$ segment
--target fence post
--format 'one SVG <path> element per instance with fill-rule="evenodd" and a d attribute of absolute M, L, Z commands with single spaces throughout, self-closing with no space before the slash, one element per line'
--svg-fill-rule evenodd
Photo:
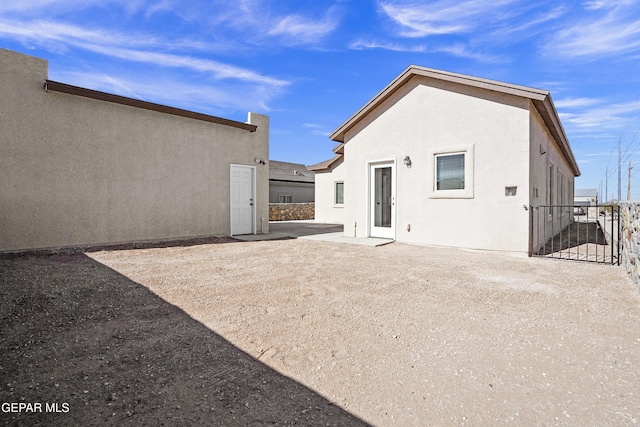
<path fill-rule="evenodd" d="M 529 204 L 529 241 L 528 256 L 532 258 L 533 252 L 533 233 L 534 229 L 533 222 L 534 217 L 533 212 L 533 206 Z"/>
<path fill-rule="evenodd" d="M 618 217 L 617 224 L 618 222 L 617 239 L 617 265 L 619 266 L 621 263 L 620 251 L 621 239 L 621 227 L 622 225 L 620 219 L 620 205 L 618 205 Z"/>
<path fill-rule="evenodd" d="M 613 241 L 614 235 L 613 231 L 614 217 L 615 219 L 614 212 L 614 207 L 612 204 L 611 211 L 611 238 L 610 236 L 611 244 L 611 264 L 614 264 L 614 259 L 613 261 L 614 254 Z"/>

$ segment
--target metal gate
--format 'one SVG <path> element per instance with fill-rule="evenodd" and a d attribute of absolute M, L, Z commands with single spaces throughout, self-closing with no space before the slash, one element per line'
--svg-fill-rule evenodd
<path fill-rule="evenodd" d="M 567 205 L 541 205 L 530 207 L 530 256 L 535 256 L 620 265 L 620 210 L 618 205 L 601 205 L 589 206 Z"/>

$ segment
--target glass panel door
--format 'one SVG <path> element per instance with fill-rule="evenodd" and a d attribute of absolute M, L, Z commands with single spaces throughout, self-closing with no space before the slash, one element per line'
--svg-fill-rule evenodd
<path fill-rule="evenodd" d="M 375 168 L 375 181 L 374 185 L 375 191 L 375 211 L 374 226 L 379 227 L 391 227 L 391 214 L 392 206 L 391 183 L 391 167 L 383 167 L 381 168 Z"/>
<path fill-rule="evenodd" d="M 373 237 L 395 238 L 394 224 L 395 204 L 395 194 L 393 182 L 393 164 L 385 165 L 372 165 L 370 182 L 371 188 L 371 226 L 370 235 Z"/>

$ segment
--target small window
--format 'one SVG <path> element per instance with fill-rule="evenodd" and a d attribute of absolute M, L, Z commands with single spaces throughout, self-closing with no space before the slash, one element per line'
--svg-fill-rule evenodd
<path fill-rule="evenodd" d="M 429 175 L 431 175 L 432 180 L 429 184 L 429 198 L 438 199 L 474 199 L 474 163 L 475 151 L 474 144 L 461 145 L 437 147 L 429 153 L 431 159 Z"/>
<path fill-rule="evenodd" d="M 279 203 L 292 203 L 292 195 L 279 195 Z"/>
<path fill-rule="evenodd" d="M 456 154 L 436 155 L 436 190 L 465 190 L 465 154 L 463 153 Z"/>
<path fill-rule="evenodd" d="M 554 166 L 551 164 L 549 164 L 548 179 L 548 186 L 547 191 L 548 189 L 547 201 L 548 205 L 553 205 L 555 201 L 555 189 L 554 170 Z"/>
<path fill-rule="evenodd" d="M 336 205 L 340 205 L 344 204 L 344 182 L 336 182 L 335 185 L 335 198 L 334 200 Z"/>

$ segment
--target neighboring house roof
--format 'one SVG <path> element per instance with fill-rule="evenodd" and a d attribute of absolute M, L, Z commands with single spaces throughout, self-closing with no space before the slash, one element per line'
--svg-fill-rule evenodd
<path fill-rule="evenodd" d="M 341 143 L 332 150 L 342 156 L 346 133 L 355 126 L 372 111 L 415 76 L 421 76 L 513 95 L 530 99 L 547 126 L 553 136 L 576 176 L 580 176 L 580 171 L 550 95 L 548 91 L 460 74 L 411 65 L 339 127 L 330 135 L 331 139 Z"/>
<path fill-rule="evenodd" d="M 299 182 L 315 183 L 315 172 L 309 170 L 304 164 L 300 164 L 270 160 L 269 161 L 269 181 L 276 181 Z"/>
<path fill-rule="evenodd" d="M 574 197 L 597 197 L 598 193 L 598 189 L 575 189 L 574 192 Z"/>
<path fill-rule="evenodd" d="M 64 93 L 128 106 L 145 109 L 168 114 L 234 127 L 252 132 L 256 132 L 257 126 L 249 124 L 218 117 L 149 102 L 84 88 L 70 85 L 50 80 L 45 80 L 45 91 L 51 91 Z"/>

